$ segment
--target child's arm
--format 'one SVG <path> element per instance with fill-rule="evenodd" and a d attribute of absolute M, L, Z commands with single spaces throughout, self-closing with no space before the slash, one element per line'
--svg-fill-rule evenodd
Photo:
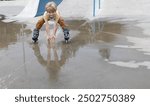
<path fill-rule="evenodd" d="M 56 11 L 55 24 L 53 31 L 53 35 L 55 39 L 56 36 L 56 33 L 58 29 L 59 26 L 58 21 L 60 17 L 60 14 L 58 10 Z"/>
<path fill-rule="evenodd" d="M 56 33 L 58 29 L 58 24 L 56 23 L 53 30 L 53 37 L 55 38 L 56 37 Z"/>
<path fill-rule="evenodd" d="M 47 25 L 45 25 L 47 34 L 46 33 L 48 40 L 50 36 L 50 27 L 48 21 L 44 23 Z"/>
<path fill-rule="evenodd" d="M 48 17 L 45 13 L 44 17 L 45 23 L 46 34 L 47 33 L 46 35 L 48 40 L 50 36 L 50 27 L 48 21 Z"/>

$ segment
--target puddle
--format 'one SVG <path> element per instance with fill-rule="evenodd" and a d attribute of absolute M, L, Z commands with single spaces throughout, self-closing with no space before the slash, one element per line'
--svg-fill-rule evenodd
<path fill-rule="evenodd" d="M 64 43 L 63 37 L 63 33 L 60 31 L 57 36 L 56 41 L 47 42 L 47 41 L 44 35 L 45 31 L 44 25 L 40 33 L 40 35 L 38 43 L 34 44 L 31 39 L 32 35 L 32 29 L 34 28 L 29 28 L 27 24 L 11 23 L 4 23 L 0 21 L 0 88 L 57 88 L 55 89 L 64 88 L 150 88 L 148 80 L 149 78 L 150 72 L 144 67 L 136 69 L 128 67 L 124 67 L 112 64 L 110 63 L 116 63 L 113 61 L 128 61 L 132 60 L 138 61 L 149 60 L 145 55 L 129 48 L 119 48 L 124 44 L 128 45 L 132 43 L 127 41 L 126 36 L 124 29 L 124 24 L 116 23 L 115 22 L 111 23 L 106 21 L 97 20 L 89 23 L 83 20 L 68 20 L 67 22 L 69 26 L 71 35 L 71 39 L 68 44 Z M 5 17 L 0 14 L 0 18 L 1 20 Z M 142 79 L 139 81 L 139 77 Z M 143 65 L 140 61 L 139 63 Z M 114 46 L 119 45 L 121 46 Z M 121 33 L 124 32 L 124 34 Z"/>

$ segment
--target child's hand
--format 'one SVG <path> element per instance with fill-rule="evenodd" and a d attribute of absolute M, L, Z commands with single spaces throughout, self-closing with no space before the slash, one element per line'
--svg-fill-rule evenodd
<path fill-rule="evenodd" d="M 51 36 L 47 36 L 47 40 L 50 40 L 51 38 Z"/>
<path fill-rule="evenodd" d="M 51 36 L 47 36 L 47 40 L 55 39 L 56 37 L 56 35 L 49 35 Z"/>
<path fill-rule="evenodd" d="M 51 39 L 55 39 L 56 37 L 56 35 L 52 35 L 51 38 Z"/>

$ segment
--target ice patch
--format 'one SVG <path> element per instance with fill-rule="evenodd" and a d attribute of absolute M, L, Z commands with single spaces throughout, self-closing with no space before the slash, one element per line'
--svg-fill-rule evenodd
<path fill-rule="evenodd" d="M 127 37 L 127 40 L 135 45 L 129 47 L 134 48 L 138 50 L 139 51 L 147 52 L 145 53 L 148 54 L 150 53 L 150 38 L 143 38 L 131 37 Z"/>
<path fill-rule="evenodd" d="M 112 64 L 123 67 L 134 68 L 139 68 L 140 66 L 144 66 L 148 68 L 146 69 L 150 69 L 150 61 L 139 62 L 131 61 L 127 62 L 119 61 L 113 61 L 115 62 L 110 62 L 108 63 Z"/>
<path fill-rule="evenodd" d="M 144 30 L 143 33 L 146 35 L 150 36 L 150 24 L 149 19 L 144 19 L 145 21 L 138 23 L 140 24 L 136 25 Z M 150 17 L 149 16 L 149 18 L 150 18 Z"/>
<path fill-rule="evenodd" d="M 127 45 L 115 45 L 114 47 L 120 48 L 124 48 L 128 49 L 129 48 L 133 48 L 131 46 Z"/>
<path fill-rule="evenodd" d="M 148 55 L 150 55 L 150 38 L 146 37 L 144 38 L 130 37 L 128 36 L 126 37 L 128 42 L 133 43 L 133 45 L 115 45 L 114 47 L 118 48 L 131 49 L 136 49 L 137 51 L 144 52 L 143 54 Z"/>

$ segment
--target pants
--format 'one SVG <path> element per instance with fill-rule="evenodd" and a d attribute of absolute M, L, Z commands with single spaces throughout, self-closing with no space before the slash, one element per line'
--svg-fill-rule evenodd
<path fill-rule="evenodd" d="M 36 25 L 36 29 L 39 29 L 37 30 L 41 29 L 41 28 L 45 22 L 44 18 L 42 17 L 43 18 L 39 19 Z M 60 17 L 58 21 L 58 23 L 61 27 L 63 30 L 66 26 L 66 25 L 64 21 L 65 20 Z"/>

